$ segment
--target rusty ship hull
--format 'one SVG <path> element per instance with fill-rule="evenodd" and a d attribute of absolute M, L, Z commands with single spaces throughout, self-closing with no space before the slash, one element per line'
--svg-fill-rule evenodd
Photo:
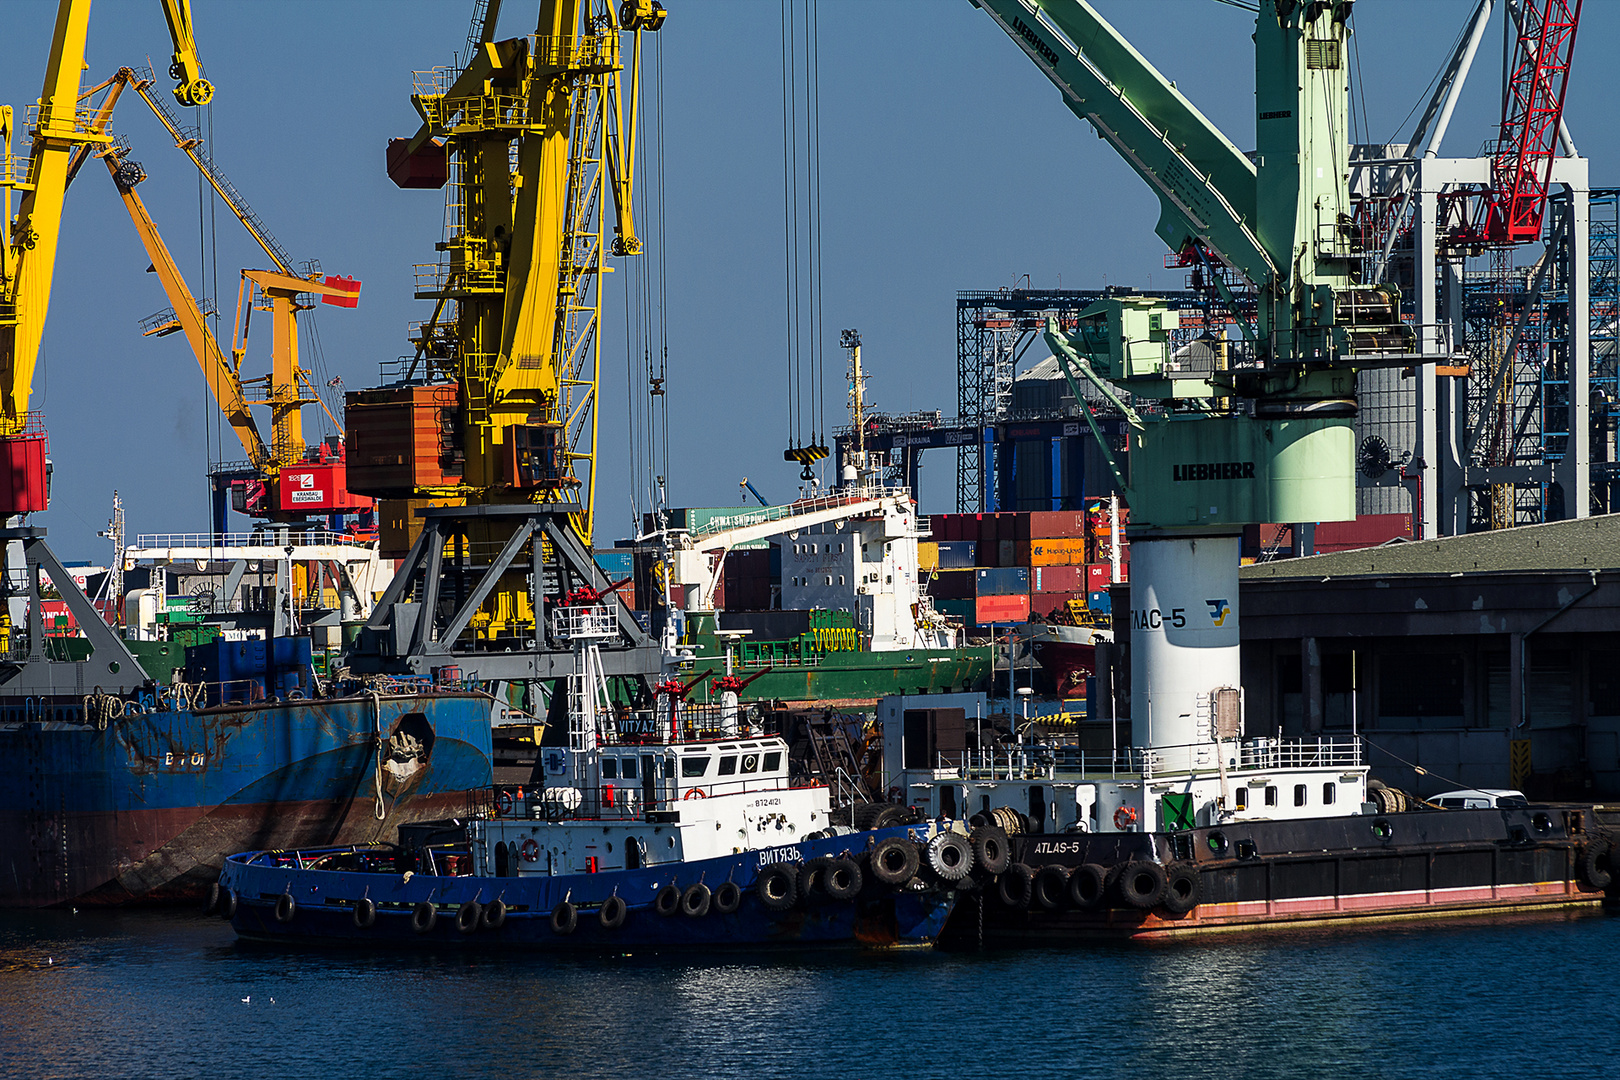
<path fill-rule="evenodd" d="M 400 824 L 463 813 L 470 794 L 492 783 L 491 698 L 478 693 L 438 692 L 287 701 L 211 708 L 132 710 L 101 725 L 87 722 L 82 699 L 10 701 L 0 712 L 0 907 L 104 905 L 200 900 L 229 854 L 242 850 L 391 840 Z"/>

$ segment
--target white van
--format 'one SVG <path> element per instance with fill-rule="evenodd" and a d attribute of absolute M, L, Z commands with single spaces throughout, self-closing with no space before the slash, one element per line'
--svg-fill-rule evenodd
<path fill-rule="evenodd" d="M 1522 792 L 1510 789 L 1462 789 L 1433 796 L 1424 801 L 1442 809 L 1479 809 L 1501 807 L 1522 807 L 1528 804 Z"/>

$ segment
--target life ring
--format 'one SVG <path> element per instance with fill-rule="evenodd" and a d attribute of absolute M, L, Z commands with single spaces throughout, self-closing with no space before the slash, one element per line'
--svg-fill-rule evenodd
<path fill-rule="evenodd" d="M 514 805 L 514 800 L 511 792 L 506 790 L 502 790 L 497 793 L 496 800 L 496 808 L 498 815 L 505 816 L 512 812 Z"/>
<path fill-rule="evenodd" d="M 538 860 L 540 851 L 537 841 L 532 837 L 523 841 L 520 850 L 520 854 L 523 860 L 527 862 L 535 862 Z"/>
<path fill-rule="evenodd" d="M 685 800 L 706 798 L 706 793 L 700 788 L 694 787 L 686 792 L 682 797 Z"/>
<path fill-rule="evenodd" d="M 1127 805 L 1122 805 L 1114 812 L 1113 821 L 1118 830 L 1125 831 L 1138 820 L 1138 813 L 1134 807 Z"/>

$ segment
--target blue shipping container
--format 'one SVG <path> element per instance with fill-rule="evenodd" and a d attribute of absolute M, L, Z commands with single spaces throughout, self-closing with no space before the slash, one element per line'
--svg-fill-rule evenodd
<path fill-rule="evenodd" d="M 978 565 L 976 558 L 978 545 L 977 541 L 948 541 L 938 543 L 938 565 L 940 569 L 968 569 Z"/>
<path fill-rule="evenodd" d="M 977 594 L 981 596 L 1029 594 L 1030 588 L 1030 576 L 1029 569 L 1025 567 L 1000 567 L 996 568 L 978 569 L 976 576 L 976 584 Z"/>
<path fill-rule="evenodd" d="M 1107 591 L 1093 591 L 1088 593 L 1088 608 L 1093 611 L 1105 613 L 1111 613 L 1111 594 Z"/>
<path fill-rule="evenodd" d="M 613 581 L 618 581 L 633 575 L 634 551 L 627 549 L 615 549 L 594 551 L 594 559 L 600 569 Z"/>

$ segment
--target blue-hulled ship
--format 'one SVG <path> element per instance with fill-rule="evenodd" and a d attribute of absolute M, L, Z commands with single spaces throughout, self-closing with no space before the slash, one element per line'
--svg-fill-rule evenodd
<path fill-rule="evenodd" d="M 575 674 L 567 680 L 567 745 L 542 748 L 541 784 L 499 790 L 488 814 L 401 829 L 398 843 L 247 852 L 228 858 L 209 906 L 222 910 L 242 936 L 255 939 L 392 946 L 425 943 L 558 949 L 583 947 L 849 944 L 870 947 L 929 945 L 936 939 L 976 864 L 993 874 L 1006 859 L 1006 837 L 996 830 L 972 838 L 954 821 L 918 821 L 903 807 L 884 807 L 850 825 L 835 824 L 826 785 L 794 781 L 785 739 L 753 727 L 744 709 L 686 705 L 678 679 L 663 682 L 654 708 L 634 711 L 611 699 L 597 645 L 619 632 L 609 608 L 586 603 L 556 612 L 556 636 L 575 647 Z"/>
<path fill-rule="evenodd" d="M 292 635 L 208 643 L 185 651 L 181 664 L 170 642 L 128 642 L 112 631 L 43 542 L 41 529 L 8 529 L 5 537 L 22 541 L 28 583 L 26 633 L 10 627 L 0 659 L 0 906 L 98 905 L 203 899 L 228 853 L 251 848 L 363 842 L 394 835 L 398 825 L 465 812 L 470 791 L 485 790 L 492 781 L 491 721 L 502 709 L 489 695 L 419 679 L 321 678 L 312 662 L 309 637 Z M 38 615 L 41 571 L 58 585 L 84 636 L 61 640 L 44 635 Z"/>

